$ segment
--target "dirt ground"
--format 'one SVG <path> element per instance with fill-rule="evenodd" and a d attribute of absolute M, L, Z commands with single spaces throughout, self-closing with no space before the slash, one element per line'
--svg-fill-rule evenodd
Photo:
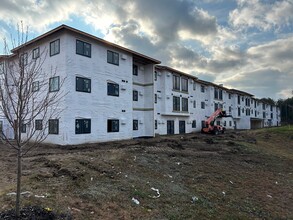
<path fill-rule="evenodd" d="M 39 205 L 55 212 L 69 213 L 75 219 L 293 219 L 293 128 L 272 128 L 249 131 L 231 131 L 223 135 L 215 136 L 200 134 L 191 134 L 168 136 L 161 136 L 149 139 L 139 139 L 115 142 L 69 146 L 42 145 L 25 156 L 23 164 L 22 206 Z M 10 193 L 15 192 L 16 168 L 16 153 L 1 143 L 0 148 L 0 212 L 13 208 L 15 196 Z"/>

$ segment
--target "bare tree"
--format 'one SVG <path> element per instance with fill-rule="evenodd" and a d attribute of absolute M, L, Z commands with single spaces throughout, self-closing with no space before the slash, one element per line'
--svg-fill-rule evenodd
<path fill-rule="evenodd" d="M 8 42 L 4 39 L 4 55 L 0 57 L 1 67 L 0 97 L 1 101 L 0 108 L 0 113 L 6 120 L 14 134 L 14 138 L 10 139 L 4 131 L 1 137 L 6 144 L 16 150 L 17 154 L 17 180 L 16 203 L 16 215 L 20 217 L 20 200 L 21 188 L 22 166 L 22 159 L 24 155 L 37 146 L 46 139 L 50 131 L 55 128 L 49 124 L 50 119 L 57 119 L 62 111 L 58 104 L 65 95 L 60 89 L 65 79 L 60 80 L 56 75 L 56 69 L 49 65 L 46 61 L 48 50 L 47 48 L 31 50 L 27 43 L 28 29 L 24 30 L 22 22 L 18 29 L 18 36 L 17 43 L 11 38 L 13 50 L 10 50 Z M 43 67 L 46 62 L 46 68 Z"/>

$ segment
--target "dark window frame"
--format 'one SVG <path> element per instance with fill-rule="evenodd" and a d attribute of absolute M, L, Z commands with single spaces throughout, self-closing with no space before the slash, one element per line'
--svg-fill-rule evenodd
<path fill-rule="evenodd" d="M 138 65 L 134 64 L 133 65 L 133 75 L 138 76 Z"/>
<path fill-rule="evenodd" d="M 193 120 L 192 123 L 192 128 L 196 128 L 196 120 Z"/>
<path fill-rule="evenodd" d="M 60 39 L 57 39 L 51 42 L 50 43 L 50 57 L 54 56 L 55 55 L 60 54 Z M 56 49 L 56 45 L 58 42 L 58 46 Z M 52 47 L 53 46 L 55 47 Z"/>
<path fill-rule="evenodd" d="M 188 98 L 181 98 L 182 110 L 184 112 L 188 112 Z"/>
<path fill-rule="evenodd" d="M 88 119 L 75 119 L 75 134 L 90 134 L 91 132 L 91 119 L 87 118 Z"/>
<path fill-rule="evenodd" d="M 133 101 L 138 101 L 138 91 L 137 90 L 133 90 Z"/>
<path fill-rule="evenodd" d="M 60 77 L 59 76 L 55 76 L 50 78 L 49 79 L 49 92 L 55 92 L 60 90 Z M 52 87 L 53 80 L 56 80 L 54 79 L 58 79 L 58 88 L 55 89 L 53 88 Z"/>
<path fill-rule="evenodd" d="M 36 119 L 35 122 L 35 130 L 42 130 L 43 128 L 43 120 L 41 119 Z"/>
<path fill-rule="evenodd" d="M 184 77 L 181 77 L 181 91 L 184 92 L 188 92 L 188 78 Z"/>
<path fill-rule="evenodd" d="M 180 97 L 174 96 L 173 97 L 173 111 L 180 111 Z"/>
<path fill-rule="evenodd" d="M 32 83 L 32 92 L 36 92 L 40 90 L 39 83 L 39 81 L 35 81 L 33 82 Z"/>
<path fill-rule="evenodd" d="M 119 126 L 120 128 L 119 124 L 119 120 L 117 119 L 108 119 L 107 122 L 107 131 L 108 133 L 119 132 Z M 116 123 L 116 125 L 113 124 Z"/>
<path fill-rule="evenodd" d="M 59 133 L 59 119 L 49 119 L 48 126 L 48 134 L 54 134 L 58 135 Z"/>
<path fill-rule="evenodd" d="M 133 121 L 133 130 L 138 130 L 138 121 L 139 120 L 135 119 Z"/>
<path fill-rule="evenodd" d="M 204 93 L 205 93 L 205 86 L 203 85 L 201 85 L 201 92 Z"/>
<path fill-rule="evenodd" d="M 32 59 L 36 59 L 40 57 L 40 48 L 38 47 L 36 48 L 34 48 L 32 52 Z"/>
<path fill-rule="evenodd" d="M 205 102 L 201 102 L 201 109 L 205 109 Z"/>
<path fill-rule="evenodd" d="M 76 81 L 75 79 L 76 85 L 76 91 L 78 92 L 82 92 L 91 93 L 91 79 L 83 77 L 76 76 Z M 88 83 L 88 87 L 86 86 Z"/>
<path fill-rule="evenodd" d="M 107 63 L 119 66 L 119 53 L 109 50 L 107 50 Z"/>
<path fill-rule="evenodd" d="M 26 133 L 26 124 L 24 123 L 21 124 L 20 132 L 22 133 Z"/>
<path fill-rule="evenodd" d="M 173 74 L 173 79 L 172 77 L 173 81 L 173 90 L 177 90 L 180 91 L 180 76 L 175 74 Z"/>
<path fill-rule="evenodd" d="M 28 55 L 26 52 L 20 55 L 20 64 L 21 66 L 25 66 L 28 65 Z"/>
<path fill-rule="evenodd" d="M 91 44 L 80 40 L 76 39 L 76 54 L 91 58 Z M 88 56 L 86 52 L 90 53 L 89 54 Z M 89 48 L 85 48 L 88 46 L 89 46 Z M 80 44 L 80 47 L 77 45 Z M 82 49 L 81 50 L 81 51 L 78 50 Z"/>
<path fill-rule="evenodd" d="M 119 97 L 119 84 L 112 82 L 107 82 L 107 94 L 108 96 L 112 96 Z"/>

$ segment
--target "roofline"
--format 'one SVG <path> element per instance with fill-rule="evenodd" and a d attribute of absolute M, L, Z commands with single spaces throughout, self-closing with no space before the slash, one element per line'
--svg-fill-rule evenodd
<path fill-rule="evenodd" d="M 196 80 L 198 79 L 197 77 L 192 75 L 178 70 L 167 66 L 160 65 L 156 65 L 155 69 L 156 68 L 164 70 L 168 70 L 176 73 L 181 74 L 185 76 L 190 77 Z"/>
<path fill-rule="evenodd" d="M 158 60 L 142 54 L 132 50 L 126 48 L 116 44 L 110 42 L 103 39 L 87 33 L 71 27 L 63 24 L 59 26 L 35 38 L 11 50 L 12 54 L 13 53 L 25 46 L 27 46 L 42 39 L 55 33 L 61 30 L 66 30 L 79 34 L 83 35 L 99 42 L 105 44 L 119 49 L 132 54 L 138 56 L 147 60 L 155 64 L 159 64 L 162 62 Z"/>
<path fill-rule="evenodd" d="M 255 96 L 251 94 L 243 91 L 234 89 L 230 89 L 231 92 L 239 94 L 247 95 L 253 97 Z"/>

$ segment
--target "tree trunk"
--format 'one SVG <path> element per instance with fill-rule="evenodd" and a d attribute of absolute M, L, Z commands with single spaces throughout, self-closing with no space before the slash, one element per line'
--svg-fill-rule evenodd
<path fill-rule="evenodd" d="M 22 168 L 22 163 L 21 165 L 22 160 L 21 149 L 20 147 L 17 152 L 17 184 L 16 201 L 16 215 L 18 219 L 20 216 L 20 201 L 21 185 Z"/>

